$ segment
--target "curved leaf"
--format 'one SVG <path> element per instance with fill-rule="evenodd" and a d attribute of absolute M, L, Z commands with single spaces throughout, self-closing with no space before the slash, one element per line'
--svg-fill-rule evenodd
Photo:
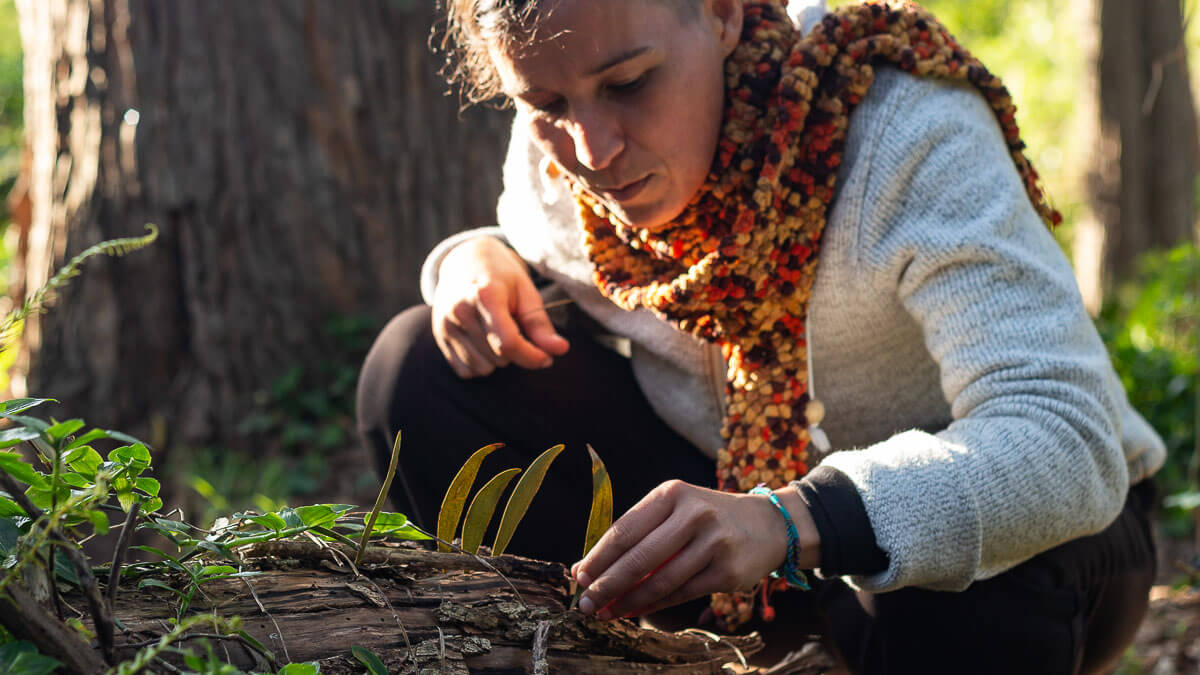
<path fill-rule="evenodd" d="M 366 667 L 370 675 L 387 675 L 388 672 L 386 667 L 378 656 L 367 648 L 357 645 L 352 645 L 351 650 L 353 655 L 362 665 Z"/>
<path fill-rule="evenodd" d="M 4 413 L 8 414 L 17 413 L 47 402 L 59 402 L 55 399 L 47 398 L 19 398 L 0 402 L 0 413 Z"/>
<path fill-rule="evenodd" d="M 493 547 L 492 555 L 497 556 L 503 553 L 515 532 L 516 528 L 537 492 L 550 465 L 564 448 L 564 444 L 558 444 L 539 455 L 530 465 L 527 471 L 515 487 L 502 516 Z"/>
<path fill-rule="evenodd" d="M 439 512 L 437 526 L 437 537 L 444 541 L 452 541 L 468 495 L 474 482 L 481 463 L 487 455 L 502 447 L 504 444 L 496 443 L 481 448 L 472 454 L 459 470 L 446 492 Z M 452 550 L 448 545 L 438 542 L 438 551 L 447 552 Z"/>
<path fill-rule="evenodd" d="M 586 556 L 612 524 L 612 517 L 613 499 L 611 482 L 605 466 L 599 456 L 589 444 L 587 448 L 592 462 L 592 502 L 587 526 L 583 556 Z"/>
<path fill-rule="evenodd" d="M 476 494 L 467 510 L 463 525 L 461 546 L 468 553 L 473 554 L 477 553 L 485 531 L 491 520 L 502 492 L 514 476 L 522 470 L 518 468 L 511 468 L 499 473 L 484 485 Z"/>

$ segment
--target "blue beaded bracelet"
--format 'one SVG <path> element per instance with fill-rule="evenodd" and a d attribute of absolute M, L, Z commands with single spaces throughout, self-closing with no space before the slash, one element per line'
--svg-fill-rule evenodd
<path fill-rule="evenodd" d="M 806 575 L 798 566 L 801 549 L 797 530 L 790 514 L 775 494 L 763 484 L 759 485 L 749 491 L 749 494 L 765 495 L 780 512 L 785 522 L 787 534 L 788 555 L 782 567 L 770 573 L 771 577 L 784 579 L 790 586 L 804 590 L 810 590 Z"/>

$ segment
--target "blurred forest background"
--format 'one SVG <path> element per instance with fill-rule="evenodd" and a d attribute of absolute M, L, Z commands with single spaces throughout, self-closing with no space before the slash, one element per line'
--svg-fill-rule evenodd
<path fill-rule="evenodd" d="M 231 509 L 325 500 L 369 504 L 378 482 L 353 433 L 353 394 L 358 365 L 382 322 L 419 298 L 416 281 L 423 254 L 450 232 L 491 223 L 509 117 L 503 110 L 463 110 L 437 75 L 439 60 L 426 45 L 435 13 L 427 0 L 355 2 L 158 3 L 145 0 L 0 0 L 0 293 L 9 304 L 37 287 L 67 258 L 101 239 L 140 234 L 148 221 L 162 228 L 157 244 L 125 259 L 92 261 L 50 314 L 28 320 L 18 348 L 0 353 L 3 389 L 62 400 L 55 414 L 137 434 L 156 447 L 166 491 L 196 521 Z M 1197 370 L 1200 359 L 1200 260 L 1195 216 L 1200 199 L 1193 93 L 1199 91 L 1200 21 L 1192 20 L 1200 0 L 929 0 L 925 2 L 1010 87 L 1033 162 L 1066 220 L 1055 234 L 1069 256 L 1133 402 L 1167 439 L 1171 455 L 1159 481 L 1165 498 L 1163 533 L 1178 539 L 1193 538 L 1200 495 Z"/>

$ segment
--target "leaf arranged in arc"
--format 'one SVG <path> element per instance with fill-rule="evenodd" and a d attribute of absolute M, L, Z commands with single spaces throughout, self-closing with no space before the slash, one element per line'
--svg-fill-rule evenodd
<path fill-rule="evenodd" d="M 514 476 L 521 472 L 520 468 L 510 468 L 498 474 L 489 481 L 477 492 L 468 509 L 463 523 L 461 547 L 468 553 L 476 554 L 482 541 L 486 529 L 491 520 L 503 491 Z"/>
<path fill-rule="evenodd" d="M 7 414 L 14 414 L 31 408 L 46 402 L 51 402 L 58 403 L 58 400 L 50 398 L 18 398 L 0 402 L 0 413 Z"/>
<path fill-rule="evenodd" d="M 448 542 L 453 540 L 468 495 L 473 485 L 480 466 L 485 457 L 503 446 L 500 442 L 482 447 L 473 453 L 462 466 L 452 481 L 446 492 L 439 512 L 437 524 L 437 537 L 442 540 Z M 438 550 L 442 552 L 451 552 L 451 548 L 439 541 Z"/>
<path fill-rule="evenodd" d="M 353 655 L 368 671 L 372 675 L 387 675 L 388 671 L 381 659 L 372 651 L 364 647 L 357 645 L 352 645 L 351 650 Z"/>
<path fill-rule="evenodd" d="M 503 553 L 515 532 L 517 526 L 525 514 L 533 498 L 539 489 L 546 472 L 553 461 L 566 446 L 558 444 L 539 455 L 531 464 L 514 489 L 504 510 L 493 547 L 492 555 L 499 556 Z"/>
<path fill-rule="evenodd" d="M 587 448 L 592 461 L 592 502 L 585 537 L 583 556 L 586 556 L 612 524 L 613 495 L 611 481 L 606 468 L 599 456 L 589 444 Z"/>

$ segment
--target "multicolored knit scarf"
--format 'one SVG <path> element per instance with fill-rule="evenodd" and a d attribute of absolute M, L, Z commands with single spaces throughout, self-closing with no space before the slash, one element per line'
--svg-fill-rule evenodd
<path fill-rule="evenodd" d="M 727 362 L 727 409 L 721 434 L 726 442 L 717 459 L 718 487 L 728 491 L 745 491 L 761 483 L 776 489 L 807 472 L 814 458 L 809 456 L 810 426 L 818 422 L 822 409 L 807 393 L 806 315 L 817 262 L 817 253 L 844 148 L 849 116 L 872 84 L 875 64 L 889 64 L 913 74 L 969 82 L 983 94 L 996 116 L 1033 204 L 1046 223 L 1057 224 L 1062 218 L 1045 200 L 1014 123 L 1014 106 L 1007 90 L 922 7 L 902 0 L 879 0 L 840 8 L 824 17 L 806 37 L 801 38 L 780 0 L 745 0 L 742 40 L 726 61 L 726 109 L 716 157 L 706 182 L 683 213 L 666 229 L 652 233 L 625 225 L 580 186 L 574 186 L 598 287 L 615 303 L 629 310 L 645 306 L 683 331 L 720 344 Z M 746 596 L 716 597 L 714 607 L 727 629 L 750 619 L 751 605 Z"/>

